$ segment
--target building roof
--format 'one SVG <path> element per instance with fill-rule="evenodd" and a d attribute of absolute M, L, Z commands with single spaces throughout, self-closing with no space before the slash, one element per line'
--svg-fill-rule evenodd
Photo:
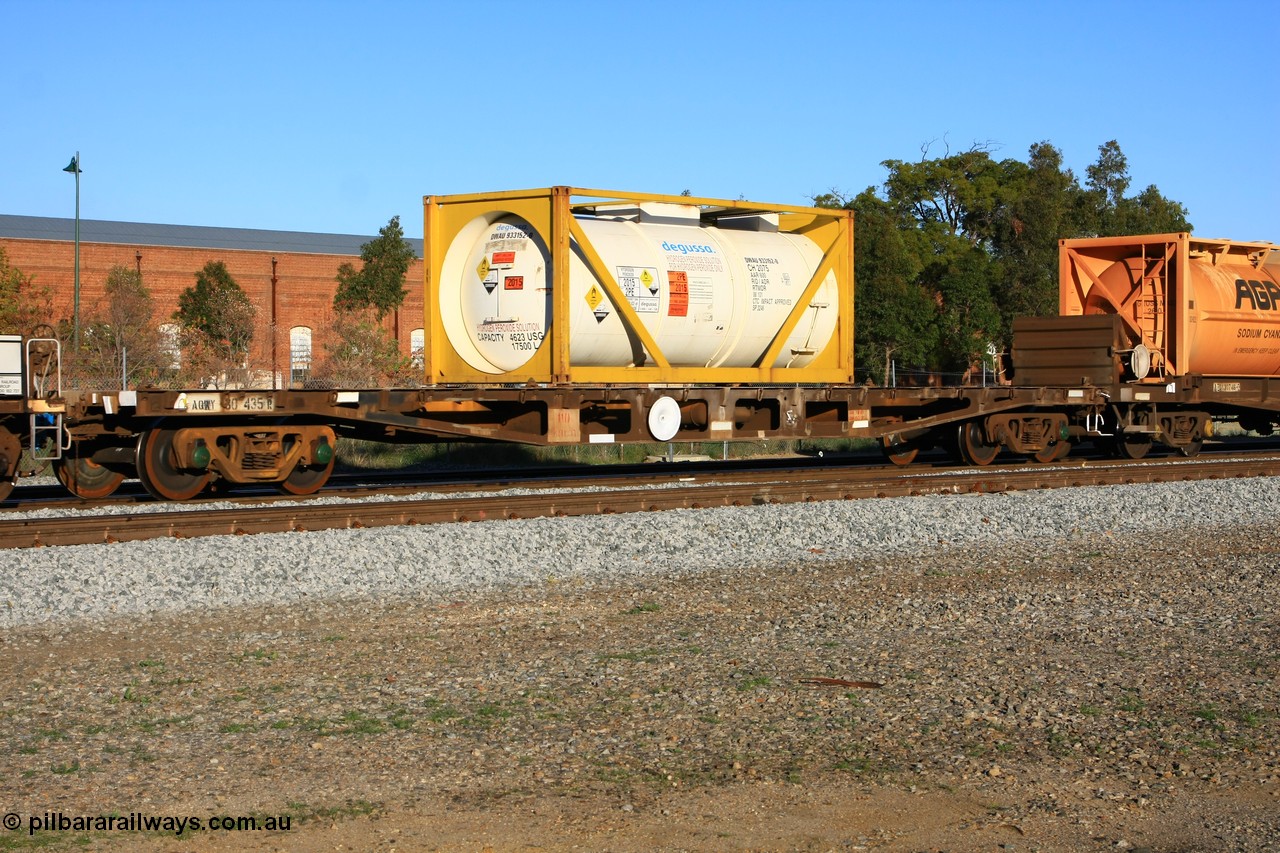
<path fill-rule="evenodd" d="M 80 242 L 149 246 L 243 250 L 300 254 L 325 254 L 359 256 L 362 245 L 375 238 L 369 236 L 197 226 L 154 224 L 80 219 Z M 0 214 L 0 238 L 73 242 L 76 220 L 69 218 L 43 217 Z M 407 239 L 417 257 L 422 258 L 422 239 Z"/>

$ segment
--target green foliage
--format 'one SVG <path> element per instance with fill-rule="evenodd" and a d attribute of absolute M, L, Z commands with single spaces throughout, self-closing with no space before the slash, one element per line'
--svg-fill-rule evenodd
<path fill-rule="evenodd" d="M 400 306 L 408 293 L 403 283 L 414 257 L 413 249 L 405 238 L 397 215 L 379 232 L 379 237 L 361 246 L 362 268 L 357 271 L 350 263 L 343 263 L 339 268 L 337 276 L 338 286 L 333 303 L 336 311 L 346 313 L 372 309 L 379 320 Z"/>
<path fill-rule="evenodd" d="M 0 245 L 0 334 L 31 334 L 40 325 L 49 323 L 51 318 L 50 293 L 45 289 L 36 287 L 33 278 L 10 264 L 4 248 Z"/>
<path fill-rule="evenodd" d="M 1015 316 L 1047 316 L 1057 313 L 1058 304 L 1057 262 L 1059 237 L 1080 233 L 1074 222 L 1074 211 L 1080 194 L 1071 171 L 1062 169 L 1062 154 L 1046 141 L 1031 146 L 1027 164 L 1020 170 L 1010 172 L 1011 184 L 1008 194 L 1007 214 L 995 223 L 992 240 L 993 249 L 1003 265 L 1004 276 L 994 287 L 1006 329 Z"/>
<path fill-rule="evenodd" d="M 339 313 L 335 319 L 332 338 L 337 342 L 324 345 L 328 357 L 315 374 L 315 380 L 324 382 L 332 387 L 355 388 L 373 388 L 411 384 L 417 375 L 411 358 L 401 354 L 398 343 L 374 317 L 370 310 L 363 313 Z"/>
<path fill-rule="evenodd" d="M 990 344 L 999 339 L 1001 332 L 1000 316 L 991 287 L 1001 276 L 999 264 L 980 248 L 971 247 L 954 251 L 925 271 L 924 278 L 936 288 L 940 304 L 938 315 L 939 337 L 939 351 L 946 367 L 970 373 L 980 365 Z"/>
<path fill-rule="evenodd" d="M 253 337 L 256 311 L 245 293 L 235 281 L 222 261 L 210 261 L 195 275 L 196 283 L 179 295 L 177 312 L 173 316 L 180 325 L 184 334 L 184 342 L 200 346 L 225 359 L 232 361 L 243 361 Z"/>
<path fill-rule="evenodd" d="M 906 221 L 913 221 L 917 229 L 936 251 L 947 251 L 957 237 L 974 246 L 986 240 L 1001 201 L 1002 177 L 1000 166 L 980 147 L 962 153 L 913 163 L 895 160 L 883 161 L 890 174 L 885 185 L 889 206 Z"/>
<path fill-rule="evenodd" d="M 856 282 L 855 363 L 875 381 L 888 386 L 890 363 L 895 360 L 905 364 L 927 364 L 936 345 L 936 304 L 919 280 L 922 264 L 917 253 L 910 250 L 893 212 L 869 188 L 849 204 L 855 212 L 855 278 Z"/>
<path fill-rule="evenodd" d="M 1127 159 L 1114 139 L 1099 147 L 1098 161 L 1087 168 L 1084 187 L 1064 164 L 1061 152 L 1046 141 L 1031 145 L 1026 163 L 1015 159 L 995 160 L 984 145 L 930 159 L 927 146 L 920 161 L 885 160 L 888 175 L 882 188 L 869 188 L 851 201 L 836 190 L 812 198 L 817 206 L 855 209 L 856 363 L 875 381 L 887 381 L 889 361 L 896 361 L 900 371 L 913 369 L 974 375 L 990 343 L 1007 350 L 1014 316 L 1056 314 L 1058 306 L 1057 261 L 1059 238 L 1190 231 L 1185 208 L 1150 186 L 1134 197 L 1127 195 L 1130 183 Z"/>
<path fill-rule="evenodd" d="M 180 293 L 174 319 L 179 323 L 182 354 L 182 369 L 178 381 L 182 384 L 198 383 L 218 387 L 229 387 L 249 381 L 247 362 L 249 347 L 254 334 L 256 310 L 244 292 L 234 280 L 222 261 L 210 261 L 196 275 L 196 284 Z"/>
<path fill-rule="evenodd" d="M 1100 145 L 1098 161 L 1087 168 L 1087 189 L 1081 197 L 1080 219 L 1086 233 L 1102 236 L 1118 236 L 1155 233 L 1166 233 L 1192 230 L 1183 205 L 1163 197 L 1154 185 L 1149 186 L 1136 196 L 1128 198 L 1125 194 L 1131 182 L 1127 159 L 1116 140 Z"/>
<path fill-rule="evenodd" d="M 80 351 L 67 361 L 73 372 L 94 387 L 136 387 L 154 384 L 169 371 L 173 359 L 154 321 L 154 302 L 138 271 L 118 264 L 109 271 L 104 288 L 104 296 L 92 308 L 81 328 Z M 62 333 L 65 339 L 71 330 L 65 328 Z"/>

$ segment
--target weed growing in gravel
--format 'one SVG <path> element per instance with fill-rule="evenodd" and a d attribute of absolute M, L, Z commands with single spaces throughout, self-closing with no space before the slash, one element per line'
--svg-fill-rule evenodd
<path fill-rule="evenodd" d="M 1210 724 L 1212 728 L 1219 731 L 1223 730 L 1224 726 L 1219 720 L 1219 715 L 1215 706 L 1211 704 L 1207 704 L 1197 708 L 1192 711 L 1192 715 L 1196 718 Z"/>
<path fill-rule="evenodd" d="M 497 705 L 488 704 L 477 707 L 472 716 L 467 719 L 466 724 L 470 726 L 488 728 L 512 716 L 512 711 Z"/>
<path fill-rule="evenodd" d="M 662 648 L 646 648 L 632 651 L 612 652 L 601 652 L 596 655 L 596 660 L 601 663 L 615 660 L 620 660 L 634 662 L 648 661 L 671 655 L 683 654 L 700 655 L 704 651 L 698 646 L 688 646 L 684 647 Z"/>
<path fill-rule="evenodd" d="M 176 727 L 192 721 L 192 715 L 182 715 L 138 720 L 134 724 L 139 730 L 149 734 L 154 733 L 162 728 Z"/>
<path fill-rule="evenodd" d="M 1115 705 L 1118 710 L 1129 713 L 1136 713 L 1143 710 L 1147 705 L 1141 698 L 1136 691 L 1128 690 L 1124 690 L 1115 701 Z"/>
<path fill-rule="evenodd" d="M 231 660 L 238 663 L 252 661 L 261 663 L 265 665 L 276 659 L 278 655 L 277 651 L 264 649 L 256 649 L 251 651 L 231 656 Z"/>
<path fill-rule="evenodd" d="M 1061 758 L 1071 754 L 1072 750 L 1072 745 L 1071 740 L 1067 733 L 1054 728 L 1048 731 L 1047 736 L 1047 746 L 1051 755 Z"/>
<path fill-rule="evenodd" d="M 621 660 L 635 662 L 651 660 L 662 656 L 665 652 L 659 649 L 649 648 L 633 651 L 610 653 L 601 653 L 597 655 L 597 660 L 601 662 L 605 662 L 613 660 Z"/>
<path fill-rule="evenodd" d="M 379 734 L 386 730 L 385 724 L 375 718 L 370 717 L 359 711 L 349 711 L 341 717 L 342 722 L 347 723 L 346 727 L 336 732 L 338 734 L 358 734 L 362 735 Z"/>
<path fill-rule="evenodd" d="M 115 702 L 122 701 L 140 704 L 148 704 L 153 701 L 152 697 L 138 692 L 134 690 L 136 683 L 126 687 L 120 699 L 111 698 L 107 702 Z"/>
<path fill-rule="evenodd" d="M 1248 728 L 1256 728 L 1262 725 L 1266 720 L 1274 718 L 1276 715 L 1272 712 L 1261 709 L 1246 709 L 1239 710 L 1238 716 L 1241 723 Z"/>
<path fill-rule="evenodd" d="M 625 615 L 634 615 L 644 613 L 657 612 L 661 610 L 661 606 L 655 602 L 649 601 L 633 607 L 627 610 L 623 611 Z"/>
<path fill-rule="evenodd" d="M 362 800 L 350 800 L 339 806 L 311 806 L 303 802 L 291 801 L 287 803 L 287 816 L 304 823 L 310 820 L 320 819 L 334 822 L 353 817 L 374 815 L 381 812 L 381 805 Z"/>
<path fill-rule="evenodd" d="M 853 773 L 859 775 L 866 775 L 875 769 L 876 765 L 873 759 L 865 756 L 858 756 L 839 760 L 832 765 L 832 769 L 843 772 Z"/>
<path fill-rule="evenodd" d="M 444 705 L 440 705 L 432 708 L 426 715 L 427 720 L 434 723 L 443 723 L 463 716 L 462 712 L 450 706 Z"/>
<path fill-rule="evenodd" d="M 770 686 L 773 680 L 767 676 L 753 676 L 744 679 L 737 684 L 737 689 L 741 691 L 749 691 L 757 688 Z"/>

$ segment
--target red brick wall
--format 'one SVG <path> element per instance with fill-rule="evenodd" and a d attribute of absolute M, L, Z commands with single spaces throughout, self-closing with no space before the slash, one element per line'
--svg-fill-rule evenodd
<path fill-rule="evenodd" d="M 276 258 L 276 368 L 287 374 L 289 366 L 289 330 L 298 325 L 312 328 L 314 359 L 317 363 L 324 357 L 324 344 L 331 341 L 332 307 L 338 267 L 345 262 L 360 266 L 358 256 L 277 253 L 239 250 L 103 244 L 80 242 L 81 322 L 86 323 L 104 299 L 106 277 L 115 265 L 141 270 L 143 283 L 149 289 L 156 306 L 156 324 L 168 322 L 177 308 L 178 294 L 195 284 L 195 275 L 208 261 L 221 261 L 256 306 L 258 323 L 250 365 L 268 370 L 272 355 L 271 300 L 272 258 Z M 36 285 L 50 288 L 54 296 L 54 319 L 72 318 L 74 298 L 74 244 L 70 242 L 0 238 L 11 265 L 34 279 Z M 409 354 L 411 331 L 423 327 L 422 262 L 414 259 L 405 282 L 409 294 L 397 314 L 386 320 L 388 330 L 396 330 L 402 351 Z"/>

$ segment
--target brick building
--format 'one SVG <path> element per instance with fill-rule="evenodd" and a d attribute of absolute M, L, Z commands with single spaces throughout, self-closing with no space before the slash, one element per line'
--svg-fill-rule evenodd
<path fill-rule="evenodd" d="M 195 275 L 208 261 L 221 261 L 258 310 L 250 367 L 299 381 L 323 355 L 323 345 L 330 342 L 337 269 L 344 262 L 360 267 L 360 246 L 374 238 L 367 236 L 135 223 L 80 219 L 80 313 L 82 325 L 102 306 L 108 272 L 119 264 L 139 271 L 156 304 L 155 321 L 164 327 L 177 309 L 179 293 L 195 284 Z M 0 215 L 0 240 L 11 265 L 53 292 L 54 319 L 72 318 L 74 306 L 74 219 Z M 406 278 L 407 299 L 386 322 L 405 354 L 420 352 L 423 345 L 422 240 L 409 240 L 417 256 Z"/>

